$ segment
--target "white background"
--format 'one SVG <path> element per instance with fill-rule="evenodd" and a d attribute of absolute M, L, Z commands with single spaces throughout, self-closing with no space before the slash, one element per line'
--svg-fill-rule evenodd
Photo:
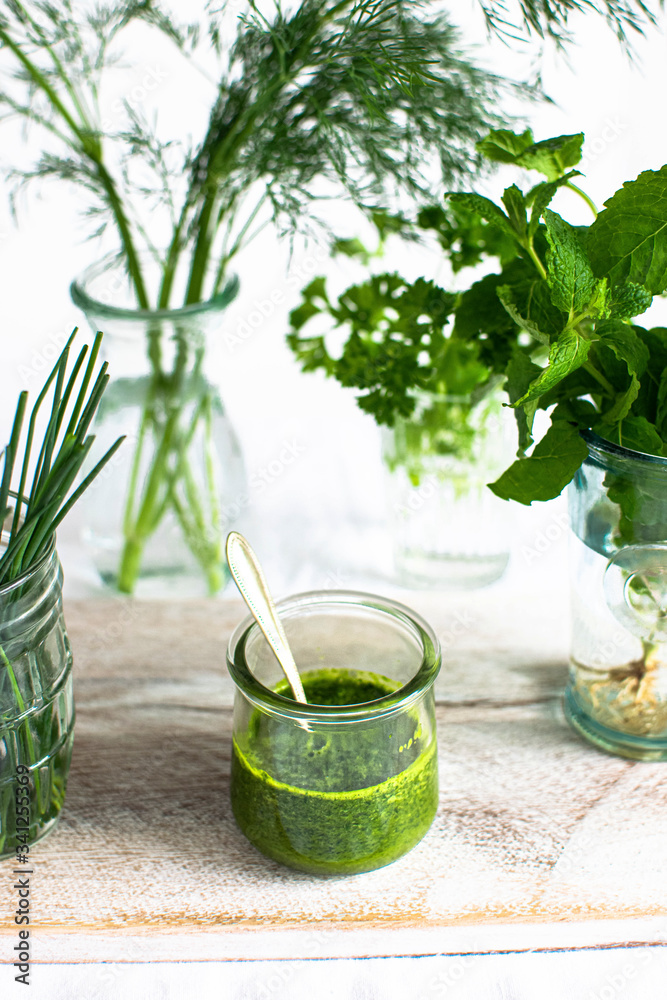
<path fill-rule="evenodd" d="M 284 343 L 288 311 L 299 302 L 299 290 L 313 273 L 329 272 L 335 288 L 361 276 L 349 262 L 329 262 L 320 245 L 297 246 L 290 263 L 288 247 L 267 234 L 251 245 L 237 263 L 243 288 L 228 315 L 227 330 L 238 334 L 239 324 L 275 291 L 284 292 L 282 303 L 241 344 L 225 345 L 218 374 L 223 396 L 240 438 L 249 474 L 267 467 L 290 441 L 301 453 L 261 495 L 254 495 L 241 524 L 267 565 L 275 589 L 282 593 L 313 586 L 356 586 L 379 580 L 392 587 L 378 431 L 373 421 L 358 410 L 351 393 L 317 375 L 302 375 Z M 576 40 L 566 58 L 549 50 L 540 58 L 534 45 L 513 46 L 487 41 L 475 3 L 449 4 L 453 19 L 463 20 L 465 35 L 487 67 L 518 77 L 540 64 L 545 88 L 555 103 L 531 108 L 525 113 L 537 139 L 582 130 L 586 135 L 583 185 L 599 205 L 623 183 L 647 168 L 658 168 L 667 160 L 663 99 L 667 86 L 666 36 L 653 29 L 646 39 L 636 38 L 634 64 L 626 58 L 600 18 L 582 15 L 571 23 Z M 59 182 L 36 185 L 18 200 L 18 225 L 11 220 L 8 204 L 9 182 L 0 182 L 0 441 L 7 440 L 18 390 L 38 386 L 36 371 L 54 338 L 85 322 L 68 297 L 69 281 L 114 244 L 87 242 L 80 212 L 85 206 L 85 193 Z M 146 28 L 126 35 L 124 65 L 114 70 L 107 104 L 124 95 L 150 114 L 157 109 L 162 133 L 182 137 L 200 134 L 210 103 L 211 89 L 202 76 L 185 67 L 166 43 L 155 44 Z M 69 593 L 94 592 L 96 580 L 80 556 L 76 512 L 59 534 Z M 34 130 L 27 139 L 12 124 L 0 127 L 0 163 L 5 167 L 28 163 L 38 150 L 41 136 Z M 379 267 L 446 279 L 438 254 L 392 249 Z M 553 509 L 519 510 L 520 546 L 531 543 L 555 515 Z M 572 222 L 588 222 L 587 208 L 567 192 L 555 206 Z M 181 0 L 171 6 L 181 17 L 192 17 L 200 6 Z M 487 192 L 497 195 L 503 187 L 502 176 L 487 181 Z M 149 73 L 158 82 L 149 93 L 142 84 Z M 662 322 L 664 302 L 653 308 L 654 322 Z M 349 214 L 350 237 L 360 231 L 353 214 Z M 514 560 L 514 572 L 521 571 L 522 560 Z"/>

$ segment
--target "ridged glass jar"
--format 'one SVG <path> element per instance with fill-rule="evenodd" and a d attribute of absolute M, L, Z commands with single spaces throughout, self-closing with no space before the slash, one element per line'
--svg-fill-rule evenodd
<path fill-rule="evenodd" d="M 103 355 L 109 361 L 111 380 L 98 409 L 94 429 L 102 450 L 123 434 L 125 442 L 79 504 L 84 520 L 84 543 L 103 581 L 113 589 L 145 598 L 203 596 L 220 592 L 229 578 L 223 542 L 238 510 L 246 481 L 239 443 L 212 377 L 222 336 L 226 308 L 237 294 L 238 281 L 232 277 L 213 299 L 177 309 L 139 310 L 123 263 L 113 256 L 90 267 L 70 288 L 72 299 L 84 312 L 92 329 L 104 331 Z M 144 269 L 151 288 L 157 286 L 159 276 L 147 261 Z"/>
<path fill-rule="evenodd" d="M 75 714 L 72 687 L 72 657 L 65 626 L 62 602 L 62 573 L 54 544 L 37 566 L 16 580 L 0 587 L 0 858 L 19 854 L 47 833 L 57 821 L 64 799 L 71 758 Z"/>
<path fill-rule="evenodd" d="M 590 453 L 569 488 L 571 535 L 571 584 L 573 629 L 569 681 L 565 696 L 565 713 L 575 729 L 592 743 L 612 753 L 636 760 L 667 760 L 667 459 L 637 452 L 606 441 L 589 432 L 583 432 Z"/>
<path fill-rule="evenodd" d="M 396 574 L 401 586 L 443 589 L 470 589 L 490 584 L 502 576 L 510 558 L 514 512 L 511 505 L 495 496 L 487 487 L 512 459 L 515 433 L 511 412 L 502 405 L 506 398 L 498 389 L 481 398 L 419 393 L 413 417 L 397 420 L 393 428 L 383 428 L 383 456 L 387 474 L 387 492 Z"/>
<path fill-rule="evenodd" d="M 277 662 L 253 618 L 244 620 L 229 639 L 228 666 L 236 687 L 230 801 L 241 832 L 265 855 L 292 868 L 315 874 L 350 874 L 369 871 L 391 863 L 415 846 L 427 832 L 436 813 L 438 798 L 437 745 L 433 685 L 440 666 L 439 643 L 429 626 L 410 610 L 390 600 L 356 592 L 326 591 L 302 594 L 281 602 L 277 606 L 303 682 L 308 705 L 297 704 L 292 698 Z"/>

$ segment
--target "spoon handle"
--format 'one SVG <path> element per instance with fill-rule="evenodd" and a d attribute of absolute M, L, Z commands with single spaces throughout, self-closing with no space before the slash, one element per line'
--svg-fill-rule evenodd
<path fill-rule="evenodd" d="M 244 536 L 237 532 L 229 532 L 226 544 L 226 557 L 232 575 L 244 599 L 282 667 L 296 701 L 307 705 L 307 701 L 298 671 L 281 622 L 270 594 L 267 583 L 256 555 Z"/>

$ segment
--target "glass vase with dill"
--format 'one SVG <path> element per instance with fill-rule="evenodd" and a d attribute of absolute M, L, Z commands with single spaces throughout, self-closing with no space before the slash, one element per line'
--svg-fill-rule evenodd
<path fill-rule="evenodd" d="M 227 576 L 222 551 L 225 496 L 238 497 L 238 452 L 232 432 L 221 430 L 222 406 L 204 371 L 207 351 L 202 323 L 236 294 L 231 265 L 258 232 L 271 223 L 283 236 L 309 235 L 319 226 L 313 203 L 342 195 L 368 217 L 378 211 L 390 211 L 476 169 L 475 139 L 493 121 L 501 92 L 512 85 L 477 66 L 469 59 L 445 13 L 430 14 L 415 0 L 304 0 L 288 9 L 276 2 L 268 12 L 251 0 L 239 16 L 225 4 L 208 4 L 198 24 L 181 25 L 157 3 L 131 2 L 89 6 L 0 0 L 0 40 L 10 72 L 0 98 L 8 113 L 24 118 L 49 141 L 33 168 L 18 174 L 19 179 L 55 178 L 85 187 L 99 235 L 107 226 L 115 232 L 127 300 L 120 301 L 113 281 L 106 282 L 107 298 L 93 294 L 85 276 L 73 286 L 73 296 L 95 325 L 114 337 L 109 309 L 134 309 L 143 366 L 107 397 L 103 411 L 119 413 L 129 392 L 131 417 L 122 429 L 133 442 L 134 454 L 127 456 L 124 495 L 112 508 L 118 543 L 98 545 L 118 561 L 101 572 L 121 591 L 133 594 L 152 557 L 176 545 L 187 551 L 211 594 L 221 588 Z M 117 52 L 117 35 L 134 22 L 169 39 L 188 60 L 205 48 L 217 63 L 204 135 L 189 145 L 159 134 L 140 111 L 125 101 L 125 122 L 109 131 L 100 95 Z M 218 313 L 213 326 L 218 333 L 225 316 Z"/>
<path fill-rule="evenodd" d="M 84 345 L 70 369 L 69 356 L 73 334 L 45 383 L 30 414 L 24 443 L 21 438 L 27 410 L 28 393 L 20 393 L 9 442 L 5 448 L 0 493 L 0 855 L 26 859 L 32 845 L 55 825 L 63 805 L 72 750 L 74 715 L 72 687 L 72 655 L 66 632 L 62 602 L 62 572 L 56 551 L 55 534 L 57 527 L 120 446 L 119 439 L 78 485 L 82 468 L 95 439 L 88 431 L 109 379 L 104 364 L 95 375 L 101 339 L 98 335 L 88 357 L 88 347 Z M 38 439 L 40 411 L 50 395 L 50 411 L 40 443 Z"/>

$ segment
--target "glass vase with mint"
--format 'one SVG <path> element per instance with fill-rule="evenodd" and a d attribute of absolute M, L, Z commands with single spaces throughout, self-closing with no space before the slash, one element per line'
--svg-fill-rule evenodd
<path fill-rule="evenodd" d="M 451 196 L 476 211 L 514 241 L 519 255 L 501 274 L 487 278 L 465 293 L 471 306 L 479 304 L 478 337 L 493 340 L 500 309 L 549 352 L 544 366 L 518 346 L 506 367 L 506 387 L 518 423 L 518 458 L 490 487 L 497 496 L 526 504 L 555 497 L 567 486 L 571 521 L 572 634 L 569 677 L 565 694 L 565 717 L 585 739 L 606 751 L 637 760 L 667 760 L 667 675 L 663 621 L 667 605 L 667 508 L 665 501 L 667 442 L 667 331 L 663 326 L 643 327 L 636 321 L 667 288 L 667 166 L 642 172 L 609 197 L 600 211 L 575 181 L 583 136 L 560 137 L 535 146 L 530 135 L 502 131 L 489 136 L 482 148 L 491 159 L 543 171 L 548 180 L 524 191 L 513 185 L 504 192 L 501 206 L 474 193 Z M 594 220 L 589 226 L 571 226 L 550 204 L 568 191 L 583 198 Z M 537 410 L 545 410 L 551 420 L 545 434 L 534 444 L 533 421 Z M 484 281 L 493 285 L 498 305 L 485 311 Z"/>
<path fill-rule="evenodd" d="M 80 473 L 96 439 L 88 431 L 109 379 L 106 365 L 98 366 L 101 335 L 97 337 L 90 353 L 85 345 L 70 366 L 71 336 L 36 400 L 26 424 L 28 393 L 21 392 L 8 443 L 4 448 L 0 498 L 0 857 L 15 856 L 19 861 L 28 857 L 31 846 L 54 826 L 63 806 L 72 750 L 74 718 L 72 683 L 72 656 L 63 616 L 61 567 L 57 556 L 55 536 L 57 527 L 115 453 L 122 439 L 118 439 L 83 479 Z"/>
<path fill-rule="evenodd" d="M 500 131 L 486 139 L 483 152 L 496 161 L 542 170 L 548 179 L 525 192 L 515 185 L 505 190 L 501 206 L 475 194 L 454 195 L 515 241 L 518 257 L 499 274 L 483 279 L 495 289 L 496 303 L 490 310 L 482 281 L 465 293 L 469 307 L 479 304 L 478 337 L 493 341 L 500 309 L 549 351 L 545 367 L 521 350 L 514 351 L 506 368 L 507 392 L 517 417 L 519 457 L 490 487 L 497 496 L 527 504 L 556 497 L 568 486 L 571 526 L 572 634 L 569 678 L 565 694 L 565 713 L 572 726 L 591 743 L 612 753 L 638 760 L 667 760 L 667 694 L 663 621 L 667 604 L 667 509 L 665 505 L 665 459 L 667 455 L 667 330 L 662 326 L 641 326 L 637 320 L 667 288 L 667 166 L 642 172 L 609 197 L 600 211 L 575 181 L 582 136 L 561 137 L 535 146 L 531 135 Z M 589 226 L 572 226 L 549 205 L 568 190 L 584 199 L 594 219 Z M 551 418 L 546 432 L 535 444 L 532 424 L 539 409 Z"/>
<path fill-rule="evenodd" d="M 521 89 L 475 65 L 463 50 L 445 13 L 430 13 L 416 0 L 304 0 L 291 6 L 230 5 L 206 3 L 198 23 L 182 25 L 158 2 L 78 5 L 0 0 L 0 40 L 7 70 L 0 101 L 44 136 L 44 150 L 23 178 L 54 178 L 84 187 L 97 234 L 114 233 L 117 260 L 92 266 L 72 287 L 72 295 L 94 326 L 108 332 L 107 348 L 117 379 L 100 414 L 102 435 L 127 434 L 128 444 L 108 506 L 91 514 L 85 532 L 103 578 L 124 593 L 218 592 L 227 580 L 222 541 L 229 527 L 220 513 L 245 490 L 238 446 L 215 386 L 208 357 L 211 340 L 220 342 L 226 307 L 238 287 L 232 269 L 254 236 L 270 223 L 287 240 L 312 234 L 325 223 L 313 206 L 343 197 L 367 218 L 426 195 L 434 183 L 451 183 L 476 168 L 475 140 L 493 120 L 502 91 Z M 166 38 L 182 55 L 184 79 L 209 82 L 210 111 L 202 134 L 189 143 L 167 133 L 130 99 L 107 106 L 104 97 L 118 72 L 118 36 L 135 25 Z M 199 56 L 208 68 L 199 74 Z"/>

